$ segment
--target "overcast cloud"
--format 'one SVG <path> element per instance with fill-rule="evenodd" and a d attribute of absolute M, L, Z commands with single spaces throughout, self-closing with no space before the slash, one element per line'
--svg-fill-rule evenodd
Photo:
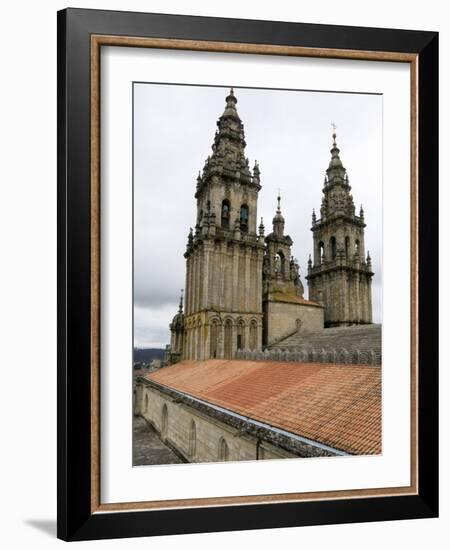
<path fill-rule="evenodd" d="M 247 89 L 235 87 L 238 113 L 243 121 L 247 145 L 246 153 L 252 167 L 255 160 L 259 160 L 262 187 L 258 202 L 258 217 L 263 216 L 266 232 L 270 232 L 276 207 L 277 188 L 281 189 L 282 211 L 286 221 L 285 232 L 294 239 L 293 254 L 299 261 L 303 283 L 307 294 L 306 272 L 308 255 L 312 252 L 311 214 L 314 207 L 319 214 L 325 172 L 330 159 L 332 120 L 336 123 L 341 160 L 347 169 L 357 212 L 361 203 L 364 207 L 366 223 L 366 251 L 370 250 L 375 275 L 373 282 L 373 310 L 375 322 L 381 322 L 382 308 L 381 285 L 382 231 L 382 96 L 376 95 Z M 168 325 L 177 310 L 180 292 L 185 284 L 185 260 L 183 256 L 189 228 L 195 224 L 196 204 L 194 196 L 197 176 L 211 150 L 217 120 L 224 110 L 227 88 L 138 83 L 134 85 L 134 342 L 136 347 L 164 347 L 170 340 Z"/>

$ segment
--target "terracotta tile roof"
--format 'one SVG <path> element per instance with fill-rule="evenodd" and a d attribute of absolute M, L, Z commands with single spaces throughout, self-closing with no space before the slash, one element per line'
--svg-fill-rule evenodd
<path fill-rule="evenodd" d="M 184 361 L 145 376 L 150 380 L 251 418 L 353 454 L 381 454 L 381 367 L 354 365 L 232 360 L 210 360 L 206 361 Z"/>

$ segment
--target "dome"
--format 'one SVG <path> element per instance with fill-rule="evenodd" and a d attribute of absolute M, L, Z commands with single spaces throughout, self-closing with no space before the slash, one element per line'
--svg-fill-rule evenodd
<path fill-rule="evenodd" d="M 330 150 L 332 157 L 329 164 L 329 169 L 338 168 L 343 168 L 343 165 L 341 160 L 339 156 L 340 150 L 337 146 L 336 139 L 336 133 L 333 133 L 333 145 L 331 150 Z"/>
<path fill-rule="evenodd" d="M 184 314 L 180 312 L 178 312 L 173 318 L 172 322 L 170 326 L 171 329 L 176 331 L 182 329 L 184 326 Z"/>
<path fill-rule="evenodd" d="M 183 301 L 183 291 L 182 289 L 180 300 L 178 312 L 176 314 L 173 318 L 172 322 L 170 326 L 171 331 L 177 331 L 177 332 L 183 329 L 184 327 Z"/>
<path fill-rule="evenodd" d="M 329 166 L 329 168 L 343 168 L 343 165 L 341 159 L 338 157 L 340 156 L 334 156 L 331 160 Z"/>
<path fill-rule="evenodd" d="M 284 223 L 285 221 L 284 217 L 283 216 L 281 213 L 281 211 L 277 211 L 273 219 L 273 223 Z"/>

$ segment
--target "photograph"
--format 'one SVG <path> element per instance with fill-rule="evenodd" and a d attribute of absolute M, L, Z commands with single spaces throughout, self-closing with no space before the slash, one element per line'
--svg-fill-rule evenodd
<path fill-rule="evenodd" d="M 171 83 L 133 82 L 133 352 L 132 377 L 133 467 L 171 464 L 382 455 L 383 169 L 383 95 L 376 93 L 284 89 L 193 85 Z"/>

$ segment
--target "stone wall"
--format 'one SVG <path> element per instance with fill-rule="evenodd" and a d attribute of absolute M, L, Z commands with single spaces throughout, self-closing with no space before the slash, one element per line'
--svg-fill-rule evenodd
<path fill-rule="evenodd" d="M 202 462 L 250 460 L 265 459 L 277 459 L 297 456 L 246 434 L 241 433 L 238 429 L 226 425 L 182 403 L 178 403 L 169 397 L 150 387 L 145 387 L 140 394 L 141 400 L 141 408 L 140 413 L 157 431 L 164 442 L 189 462 Z"/>
<path fill-rule="evenodd" d="M 205 403 L 199 402 L 181 393 L 166 387 L 160 386 L 154 382 L 141 377 L 136 394 L 136 414 L 140 415 L 155 428 L 162 440 L 184 460 L 190 462 L 207 462 L 272 459 L 325 456 L 334 456 L 341 453 L 332 449 L 326 449 L 311 442 L 291 438 L 290 436 L 259 425 L 252 424 L 241 417 L 234 417 L 225 411 L 216 409 Z"/>
<path fill-rule="evenodd" d="M 264 310 L 264 333 L 265 337 L 263 340 L 263 345 L 271 345 L 287 337 L 296 332 L 319 330 L 323 328 L 324 324 L 324 317 L 323 308 L 317 305 L 296 303 L 292 303 L 281 301 L 266 301 L 263 306 Z"/>
<path fill-rule="evenodd" d="M 197 314 L 188 316 L 185 321 L 184 359 L 201 360 L 206 360 L 210 358 L 225 358 L 232 359 L 237 349 L 247 349 L 262 350 L 262 327 L 263 323 L 262 314 L 250 313 L 245 314 L 210 311 L 202 311 Z"/>
<path fill-rule="evenodd" d="M 351 350 L 344 348 L 327 349 L 321 348 L 295 349 L 283 348 L 278 346 L 271 349 L 266 349 L 263 351 L 240 350 L 236 352 L 235 359 L 239 359 L 255 361 L 280 361 L 304 363 L 322 363 L 343 364 L 348 365 L 352 364 L 357 365 L 381 365 L 381 355 L 374 350 L 367 351 Z"/>

